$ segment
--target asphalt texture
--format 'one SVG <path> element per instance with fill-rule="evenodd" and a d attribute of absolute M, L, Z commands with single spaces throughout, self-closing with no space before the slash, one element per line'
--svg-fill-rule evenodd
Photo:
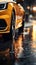
<path fill-rule="evenodd" d="M 24 49 L 21 55 L 20 54 L 20 58 L 16 59 L 14 57 L 14 62 L 13 60 L 9 60 L 9 58 L 7 61 L 7 58 L 3 56 L 2 58 L 0 55 L 0 65 L 36 65 L 36 48 L 32 48 L 32 46 L 31 48 L 32 44 L 36 44 L 36 42 L 33 42 L 31 38 L 27 38 L 29 37 L 27 35 L 24 40 L 23 38 L 23 43 L 22 41 L 23 45 L 23 49 Z M 7 43 L 7 42 L 6 41 L 6 43 Z M 10 58 L 11 58 L 11 57 L 10 56 Z"/>

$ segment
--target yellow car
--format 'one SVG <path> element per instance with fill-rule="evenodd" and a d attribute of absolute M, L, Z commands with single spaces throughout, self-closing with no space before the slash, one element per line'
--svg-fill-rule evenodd
<path fill-rule="evenodd" d="M 0 23 L 2 23 L 2 24 L 0 24 L 0 33 L 9 33 L 10 32 L 11 23 L 14 23 L 15 26 L 15 29 L 16 29 L 22 26 L 22 22 L 23 22 L 23 15 L 24 15 L 24 10 L 23 7 L 20 4 L 17 4 L 17 3 L 3 3 L 3 4 L 0 4 Z M 14 18 L 14 19 L 13 19 Z M 14 22 L 15 22 L 15 23 Z M 2 25 L 3 24 L 3 25 Z M 13 24 L 12 25 L 13 25 Z"/>
<path fill-rule="evenodd" d="M 25 14 L 23 7 L 19 4 L 17 4 L 17 3 L 13 1 L 14 2 L 4 2 L 0 3 L 0 37 L 1 35 L 1 34 L 10 33 L 11 30 L 12 32 L 12 28 L 14 30 L 13 28 L 15 28 L 15 30 L 21 27 L 22 27 L 23 20 L 24 18 L 23 19 L 24 15 L 24 12 Z"/>
<path fill-rule="evenodd" d="M 14 38 L 16 30 L 17 30 L 22 27 L 23 27 L 23 24 L 22 24 L 24 20 L 25 12 L 23 8 L 19 3 L 17 5 L 17 3 L 13 1 L 14 2 L 1 2 L 0 5 L 0 40 L 2 36 L 5 41 L 7 40 L 7 42 L 9 38 L 10 39 Z M 1 50 L 3 50 L 3 48 L 6 49 L 10 47 L 10 49 L 12 45 L 10 44 L 12 43 L 7 43 L 6 41 L 4 45 L 4 41 L 2 46 L 2 44 L 0 44 L 2 48 Z M 5 52 L 0 52 L 0 53 L 7 55 L 8 50 Z M 12 41 L 11 40 L 11 42 L 12 42 Z M 5 54 L 5 53 L 6 53 L 7 54 Z"/>

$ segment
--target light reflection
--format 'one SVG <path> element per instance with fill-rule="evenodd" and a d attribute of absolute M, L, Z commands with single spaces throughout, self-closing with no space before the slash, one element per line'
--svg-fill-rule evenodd
<path fill-rule="evenodd" d="M 15 53 L 15 57 L 18 58 L 19 58 L 23 50 L 22 43 L 22 35 L 20 35 L 18 39 L 15 41 L 14 45 L 15 49 L 14 47 Z"/>
<path fill-rule="evenodd" d="M 36 41 L 36 25 L 33 25 L 33 41 Z"/>
<path fill-rule="evenodd" d="M 33 23 L 33 28 L 32 39 L 32 43 L 31 47 L 33 52 L 36 52 L 36 19 Z"/>

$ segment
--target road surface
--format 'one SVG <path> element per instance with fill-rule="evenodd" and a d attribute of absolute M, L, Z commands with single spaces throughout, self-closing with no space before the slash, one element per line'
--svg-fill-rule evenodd
<path fill-rule="evenodd" d="M 21 36 L 23 35 L 21 34 L 17 40 L 16 40 L 14 44 L 16 45 L 14 45 L 15 47 L 15 51 L 16 49 L 15 53 L 16 51 L 15 56 L 18 58 L 14 60 L 16 61 L 12 64 L 15 65 L 36 65 L 36 38 L 35 41 L 33 41 L 35 40 L 30 38 L 29 40 L 28 34 L 25 38 Z M 10 60 L 9 62 L 9 58 L 7 61 L 7 58 L 6 60 L 4 56 L 3 58 L 1 57 L 0 63 L 3 65 L 12 65 L 11 62 Z M 34 36 L 34 35 L 33 34 L 33 36 Z M 22 42 L 22 40 L 23 40 L 23 41 Z M 6 41 L 6 43 L 7 43 L 7 42 Z M 2 61 L 2 62 L 1 63 L 1 61 Z"/>

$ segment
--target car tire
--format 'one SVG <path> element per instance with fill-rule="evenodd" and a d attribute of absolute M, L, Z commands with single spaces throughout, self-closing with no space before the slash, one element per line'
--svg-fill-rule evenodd
<path fill-rule="evenodd" d="M 13 46 L 15 39 L 14 40 L 15 36 L 15 11 L 13 9 L 12 16 L 11 24 L 10 35 L 11 40 L 10 49 L 10 59 L 12 64 L 14 64 L 15 60 L 15 56 L 14 49 L 14 44 Z"/>
<path fill-rule="evenodd" d="M 12 44 L 11 43 L 10 50 L 12 53 L 10 53 L 11 59 L 13 62 L 14 63 L 16 58 L 15 58 L 15 51 L 14 50 L 15 48 L 14 48 L 13 44 L 15 40 L 17 40 L 17 38 L 19 37 L 19 35 L 21 35 L 21 33 L 23 32 L 23 23 L 22 23 L 22 27 L 20 27 L 19 29 L 15 30 L 15 19 L 16 19 L 15 11 L 13 10 L 13 13 L 12 13 L 12 20 L 11 20 L 11 30 L 10 29 L 11 39 L 12 41 L 11 42 L 12 42 Z M 21 30 L 21 31 L 20 31 Z M 20 33 L 19 33 L 20 32 Z"/>

